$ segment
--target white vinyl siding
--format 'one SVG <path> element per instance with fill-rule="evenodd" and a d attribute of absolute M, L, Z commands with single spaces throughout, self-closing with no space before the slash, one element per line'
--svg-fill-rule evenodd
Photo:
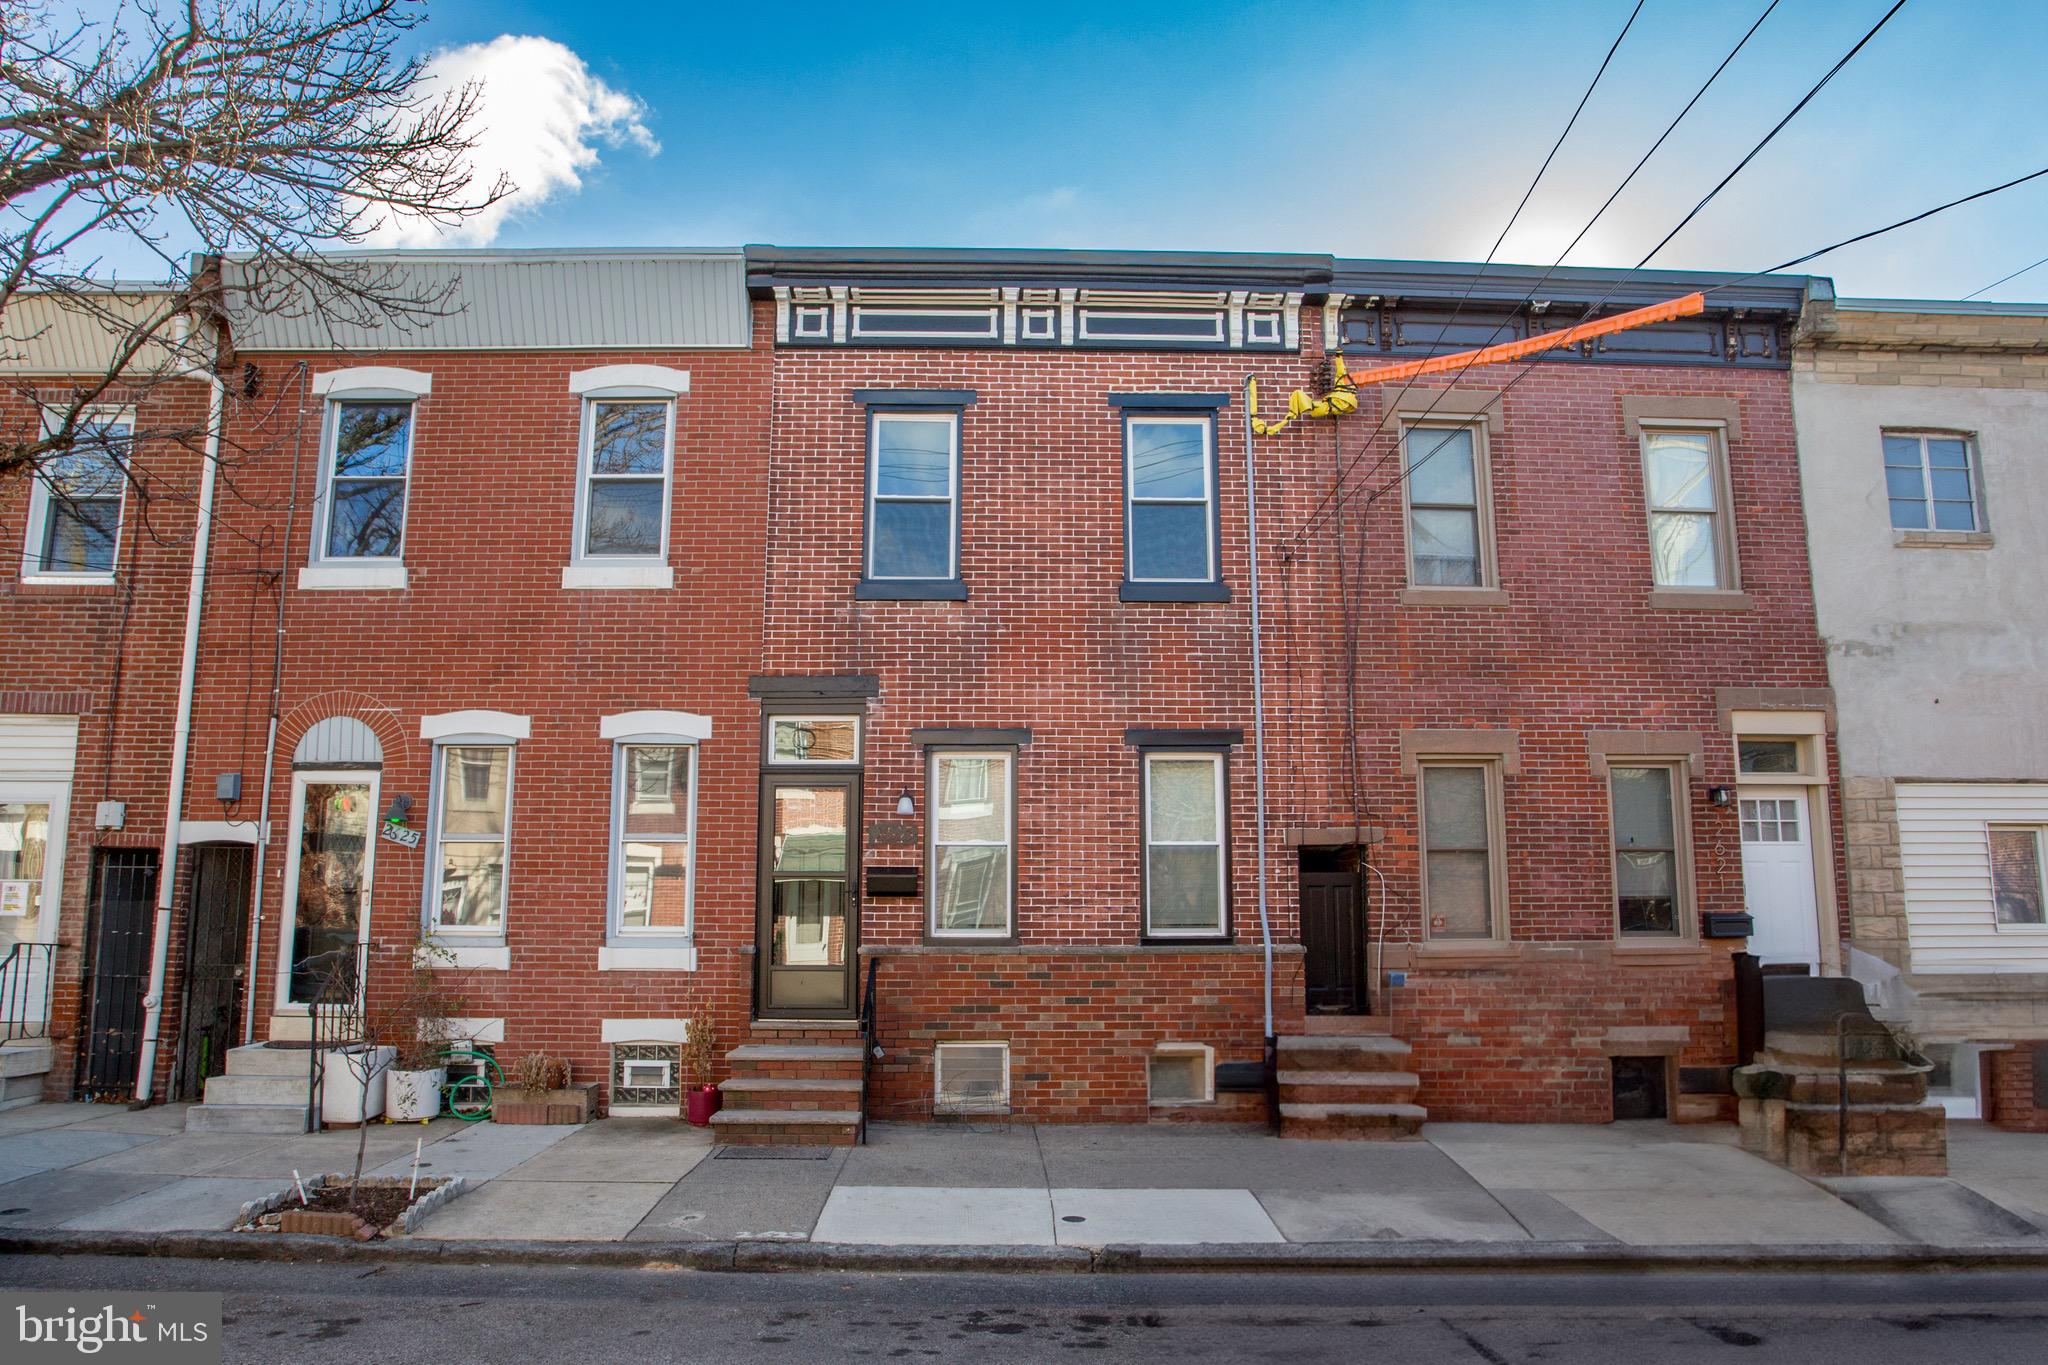
<path fill-rule="evenodd" d="M 1991 862 L 1991 829 L 2048 825 L 2048 783 L 1899 783 L 1896 794 L 1908 935 L 1914 972 L 1944 974 L 2048 971 L 2048 926 L 1998 922 Z"/>
<path fill-rule="evenodd" d="M 0 715 L 0 781 L 49 782 L 67 783 L 71 780 L 77 739 L 78 721 L 74 716 Z"/>

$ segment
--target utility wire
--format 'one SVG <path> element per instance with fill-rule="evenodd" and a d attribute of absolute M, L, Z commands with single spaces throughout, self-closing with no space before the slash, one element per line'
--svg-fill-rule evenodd
<path fill-rule="evenodd" d="M 1778 5 L 1779 0 L 1771 1 L 1622 180 L 1574 238 L 1542 273 L 1522 299 L 1520 306 L 1527 307 L 1555 271 L 1591 230 L 1719 78 Z M 1393 403 L 1384 405 L 1381 416 L 1352 464 L 1342 470 L 1338 480 L 1313 509 L 1302 531 L 1288 541 L 1289 547 L 1318 521 L 1323 507 L 1342 485 L 1342 481 L 1370 452 L 1371 445 L 1385 429 L 1389 419 L 1395 415 L 1415 383 L 1416 376 L 1407 381 Z M 1469 368 L 1469 363 L 1454 374 L 1449 384 L 1436 391 L 1431 404 L 1419 420 L 1426 420 Z M 1504 318 L 1495 327 L 1485 344 L 1489 345 L 1498 338 L 1508 319 Z M 1460 310 L 1477 282 L 1476 277 L 1460 300 Z M 1374 466 L 1374 472 L 1385 464 L 1391 452 Z"/>
<path fill-rule="evenodd" d="M 1971 300 L 2039 267 L 2044 264 L 2048 264 L 2048 257 L 2044 257 L 2029 265 L 2013 272 L 1981 288 L 1963 296 L 1964 301 Z"/>

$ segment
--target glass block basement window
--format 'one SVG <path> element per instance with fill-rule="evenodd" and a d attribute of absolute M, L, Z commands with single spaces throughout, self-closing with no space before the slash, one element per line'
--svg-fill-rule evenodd
<path fill-rule="evenodd" d="M 680 1045 L 666 1043 L 634 1043 L 613 1045 L 611 1067 L 611 1105 L 614 1109 L 622 1107 L 653 1107 L 676 1108 L 680 1103 Z"/>

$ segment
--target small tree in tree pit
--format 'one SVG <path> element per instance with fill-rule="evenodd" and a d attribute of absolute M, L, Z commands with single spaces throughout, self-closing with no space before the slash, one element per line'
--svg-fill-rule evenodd
<path fill-rule="evenodd" d="M 508 182 L 474 185 L 468 163 L 479 94 L 472 85 L 435 94 L 422 85 L 420 62 L 399 49 L 426 14 L 419 0 L 139 0 L 89 20 L 73 4 L 0 0 L 0 365 L 81 315 L 104 333 L 106 365 L 63 391 L 42 379 L 21 409 L 38 414 L 0 430 L 0 482 L 95 443 L 93 406 L 112 395 L 142 415 L 148 389 L 217 364 L 206 317 L 226 310 L 316 312 L 335 325 L 416 324 L 446 312 L 451 285 L 422 286 L 390 259 L 324 256 L 321 250 L 363 243 L 390 219 L 454 226 L 511 191 Z M 199 449 L 199 430 L 146 429 L 147 417 L 128 442 L 106 452 L 148 498 L 131 453 L 167 439 Z M 109 257 L 150 269 L 153 287 L 107 286 L 103 268 Z M 210 260 L 227 253 L 247 253 L 230 301 Z"/>

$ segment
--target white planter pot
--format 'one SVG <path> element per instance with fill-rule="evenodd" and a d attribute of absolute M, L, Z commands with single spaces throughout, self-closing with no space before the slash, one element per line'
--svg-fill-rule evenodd
<path fill-rule="evenodd" d="M 414 1121 L 432 1119 L 440 1113 L 442 1087 L 448 1078 L 445 1067 L 414 1071 L 394 1069 L 387 1074 L 386 1110 L 389 1117 L 397 1121 Z"/>
<path fill-rule="evenodd" d="M 371 1075 L 366 1086 L 363 1075 L 368 1049 L 355 1049 L 349 1053 L 333 1052 L 325 1059 L 322 1092 L 323 1121 L 329 1124 L 358 1124 L 381 1115 L 384 1110 L 388 1072 L 379 1068 L 387 1068 L 397 1052 L 394 1047 L 377 1048 Z"/>

